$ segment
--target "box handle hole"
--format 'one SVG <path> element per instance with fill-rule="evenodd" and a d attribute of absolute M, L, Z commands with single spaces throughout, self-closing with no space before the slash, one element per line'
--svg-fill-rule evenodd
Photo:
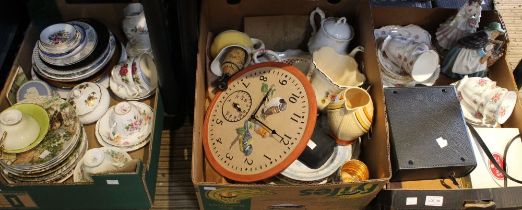
<path fill-rule="evenodd" d="M 240 3 L 242 1 L 240 0 L 227 0 L 227 3 L 230 5 L 235 5 Z"/>
<path fill-rule="evenodd" d="M 326 0 L 329 2 L 327 3 L 333 4 L 337 4 L 342 0 Z"/>

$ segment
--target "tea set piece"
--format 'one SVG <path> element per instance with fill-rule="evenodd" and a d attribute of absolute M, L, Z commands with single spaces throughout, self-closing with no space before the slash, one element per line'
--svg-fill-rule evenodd
<path fill-rule="evenodd" d="M 52 87 L 50 86 L 46 83 L 42 81 L 36 80 L 30 80 L 32 81 L 28 81 L 21 85 L 16 94 L 16 98 L 18 102 L 31 97 L 40 96 L 46 96 L 50 97 L 56 94 Z"/>
<path fill-rule="evenodd" d="M 10 183 L 62 183 L 73 175 L 73 171 L 75 167 L 88 148 L 87 134 L 83 128 L 81 134 L 79 138 L 81 139 L 79 144 L 75 146 L 74 150 L 63 162 L 56 166 L 40 172 L 28 174 L 24 173 L 19 173 L 11 171 L 2 173 L 2 176 Z"/>
<path fill-rule="evenodd" d="M 345 162 L 351 158 L 351 156 L 353 145 L 347 145 L 345 146 L 339 145 L 334 148 L 334 152 L 322 166 L 316 169 L 312 169 L 308 167 L 297 159 L 291 165 L 281 172 L 281 176 L 282 175 L 291 179 L 301 181 L 314 181 L 323 179 L 335 173 Z"/>
<path fill-rule="evenodd" d="M 216 58 L 217 56 L 225 47 L 233 45 L 237 45 L 250 50 L 257 50 L 265 48 L 264 43 L 258 39 L 252 38 L 246 33 L 235 30 L 227 30 L 219 33 L 214 39 L 210 47 L 210 54 L 211 58 Z M 216 75 L 219 76 L 221 75 Z"/>
<path fill-rule="evenodd" d="M 157 73 L 155 63 L 151 55 L 145 53 L 140 55 L 139 57 L 131 58 L 124 62 L 116 66 L 112 69 L 109 84 L 110 88 L 115 95 L 122 99 L 129 100 L 138 100 L 146 98 L 150 96 L 154 93 L 157 86 Z"/>
<path fill-rule="evenodd" d="M 49 117 L 44 109 L 40 106 L 33 104 L 16 104 L 0 113 L 0 123 L 1 147 L 3 152 L 8 153 L 21 153 L 29 150 L 35 147 L 43 140 L 49 129 Z"/>
<path fill-rule="evenodd" d="M 76 112 L 82 124 L 90 124 L 95 122 L 102 117 L 104 113 L 106 113 L 109 107 L 110 101 L 110 96 L 108 90 L 104 87 L 102 87 L 96 83 L 86 82 L 80 84 L 76 86 L 69 92 L 68 99 L 75 103 L 76 108 Z"/>
<path fill-rule="evenodd" d="M 349 87 L 362 85 L 366 79 L 364 75 L 358 69 L 358 65 L 353 56 L 358 52 L 363 51 L 362 47 L 355 47 L 349 55 L 338 54 L 333 48 L 328 47 L 324 47 L 313 53 L 313 63 L 315 67 L 310 70 L 308 74 L 311 78 L 311 82 L 315 92 L 318 110 L 323 110 L 329 103 L 329 97 L 333 94 L 337 93 L 344 89 Z"/>
<path fill-rule="evenodd" d="M 152 131 L 153 125 L 153 112 L 150 106 L 140 102 L 129 101 L 131 102 L 121 102 L 110 108 L 96 124 L 96 135 L 98 142 L 102 145 L 108 145 L 118 147 L 126 151 L 132 151 L 140 148 L 145 145 L 150 141 L 149 137 Z"/>
<path fill-rule="evenodd" d="M 439 26 L 436 32 L 436 36 L 437 44 L 442 50 L 449 50 L 457 45 L 457 41 L 462 38 L 466 36 L 476 32 L 476 30 L 479 26 L 482 8 L 481 5 L 482 0 L 469 0 L 461 7 L 456 15 L 450 18 Z"/>
<path fill-rule="evenodd" d="M 132 160 L 131 156 L 127 153 L 119 148 L 113 147 L 102 147 L 98 148 L 93 148 L 88 150 L 83 157 L 79 161 L 74 169 L 74 173 L 73 178 L 74 182 L 93 182 L 92 175 L 106 174 L 123 167 Z"/>
<path fill-rule="evenodd" d="M 74 25 L 66 23 L 57 23 L 59 24 L 54 24 L 47 27 L 40 33 L 40 38 L 38 41 L 38 45 L 41 50 L 49 54 L 65 54 L 69 52 L 77 47 L 81 41 L 80 41 L 83 37 L 82 31 L 77 30 L 77 29 Z"/>
<path fill-rule="evenodd" d="M 496 51 L 493 51 L 493 47 L 492 43 L 500 42 L 498 46 L 502 47 L 503 43 L 495 39 L 505 33 L 505 31 L 500 23 L 496 22 L 491 22 L 482 30 L 459 39 L 457 43 L 447 54 L 444 58 L 443 63 L 441 68 L 441 72 L 451 78 L 456 79 L 460 79 L 467 75 L 471 77 L 486 77 L 488 64 L 494 53 L 500 53 Z"/>
<path fill-rule="evenodd" d="M 337 144 L 342 145 L 346 145 L 357 139 L 369 131 L 372 125 L 374 109 L 373 103 L 371 97 L 366 90 L 358 87 L 352 87 L 344 90 L 332 97 L 331 101 L 326 108 L 328 123 L 331 132 L 336 139 Z"/>
<path fill-rule="evenodd" d="M 58 97 L 32 97 L 21 102 L 18 104 L 34 104 L 43 107 L 49 117 L 49 129 L 43 140 L 30 150 L 21 153 L 17 153 L 15 159 L 6 159 L 0 158 L 0 164 L 5 170 L 16 171 L 22 173 L 32 173 L 41 172 L 41 170 L 51 168 L 57 165 L 65 159 L 69 155 L 78 143 L 82 128 L 75 111 L 75 107 L 65 100 Z M 35 159 L 31 157 L 41 157 Z"/>
<path fill-rule="evenodd" d="M 483 127 L 495 127 L 499 124 L 505 123 L 512 113 L 517 101 L 517 93 L 514 91 L 508 91 L 507 89 L 496 86 L 497 83 L 488 78 L 470 77 L 465 76 L 464 78 L 456 83 L 456 88 L 463 111 L 464 116 L 468 122 L 476 126 Z"/>
<path fill-rule="evenodd" d="M 350 41 L 353 39 L 354 33 L 352 26 L 348 24 L 345 17 L 338 18 L 330 17 L 326 18 L 325 12 L 320 9 L 321 8 L 317 8 L 310 13 L 310 24 L 312 28 L 312 35 L 308 43 L 308 50 L 312 53 L 318 50 L 323 47 L 330 47 L 335 50 L 338 54 L 346 54 Z M 316 14 L 320 16 L 320 28 L 316 27 L 314 18 Z"/>
<path fill-rule="evenodd" d="M 152 51 L 148 29 L 142 3 L 131 3 L 126 7 L 124 9 L 124 18 L 122 21 L 122 28 L 126 37 L 128 41 L 125 48 L 127 53 L 131 57 L 135 57 L 141 54 L 146 53 L 152 53 Z"/>

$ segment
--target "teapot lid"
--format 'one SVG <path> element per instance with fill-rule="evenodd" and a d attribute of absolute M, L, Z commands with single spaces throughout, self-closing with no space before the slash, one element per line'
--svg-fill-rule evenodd
<path fill-rule="evenodd" d="M 101 88 L 96 83 L 88 82 L 84 82 L 74 87 L 69 94 L 69 99 L 73 100 L 76 106 L 76 112 L 78 116 L 84 115 L 93 111 L 100 103 L 102 97 L 101 92 Z"/>
<path fill-rule="evenodd" d="M 345 40 L 349 40 L 352 38 L 353 34 L 352 27 L 346 22 L 346 18 L 342 17 L 338 19 L 332 17 L 326 18 L 323 23 L 323 30 L 329 35 L 337 39 Z"/>

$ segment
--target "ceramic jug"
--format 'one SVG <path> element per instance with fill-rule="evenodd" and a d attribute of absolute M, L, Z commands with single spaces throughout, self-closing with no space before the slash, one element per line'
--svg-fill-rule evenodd
<path fill-rule="evenodd" d="M 310 13 L 310 22 L 312 29 L 312 35 L 308 43 L 309 52 L 312 53 L 322 47 L 330 47 L 334 49 L 337 53 L 341 54 L 345 54 L 350 42 L 353 37 L 353 28 L 346 21 L 345 17 L 338 18 L 331 17 L 325 18 L 325 14 L 320 8 L 316 8 L 315 10 Z M 320 17 L 321 24 L 319 29 L 317 29 L 314 18 L 317 13 Z"/>
<path fill-rule="evenodd" d="M 351 87 L 332 97 L 332 101 L 326 108 L 327 112 L 328 124 L 331 132 L 336 139 L 337 144 L 342 145 L 347 145 L 369 131 L 372 124 L 374 109 L 373 103 L 371 98 L 367 91 L 358 87 Z"/>
<path fill-rule="evenodd" d="M 313 66 L 308 73 L 308 77 L 310 78 L 312 86 L 315 92 L 317 103 L 318 110 L 323 110 L 330 102 L 330 96 L 339 92 L 349 87 L 362 85 L 366 79 L 364 75 L 358 71 L 358 64 L 353 57 L 358 52 L 363 52 L 364 48 L 360 46 L 353 49 L 351 53 L 348 55 L 339 54 L 333 49 L 329 47 L 324 47 L 314 53 L 313 54 Z"/>

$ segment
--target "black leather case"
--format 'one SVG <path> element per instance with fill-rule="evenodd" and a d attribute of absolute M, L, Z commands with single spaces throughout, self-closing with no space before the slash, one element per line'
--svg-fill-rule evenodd
<path fill-rule="evenodd" d="M 312 137 L 310 141 L 305 149 L 297 159 L 307 166 L 312 169 L 316 169 L 322 166 L 328 159 L 332 155 L 334 148 L 336 145 L 335 141 L 329 134 L 329 129 L 326 120 L 326 114 L 322 114 L 318 116 Z"/>
<path fill-rule="evenodd" d="M 384 89 L 390 134 L 393 173 L 392 171 L 392 181 L 422 180 L 427 179 L 447 178 L 451 176 L 460 177 L 467 175 L 476 167 L 476 163 L 463 115 L 454 86 L 440 86 L 434 87 L 392 88 Z M 444 147 L 444 140 L 448 143 Z"/>

